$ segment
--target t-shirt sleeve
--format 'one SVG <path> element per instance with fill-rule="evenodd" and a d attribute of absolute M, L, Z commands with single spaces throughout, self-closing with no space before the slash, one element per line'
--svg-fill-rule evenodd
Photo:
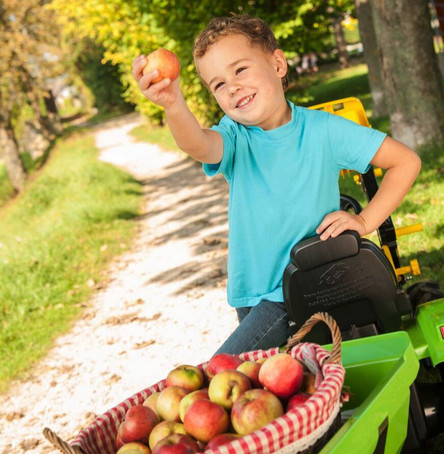
<path fill-rule="evenodd" d="M 360 125 L 350 120 L 335 115 L 329 114 L 327 119 L 330 150 L 333 159 L 337 164 L 340 169 L 344 169 L 355 170 L 361 173 L 365 173 L 369 170 L 371 161 L 381 145 L 385 138 L 386 134 L 372 128 Z"/>
<path fill-rule="evenodd" d="M 216 175 L 222 173 L 229 182 L 231 178 L 234 161 L 235 148 L 237 134 L 236 133 L 236 126 L 234 122 L 226 116 L 222 118 L 219 124 L 212 127 L 211 129 L 217 132 L 222 136 L 223 142 L 223 154 L 222 159 L 219 163 L 213 164 L 203 163 L 203 169 L 205 174 L 211 177 Z"/>

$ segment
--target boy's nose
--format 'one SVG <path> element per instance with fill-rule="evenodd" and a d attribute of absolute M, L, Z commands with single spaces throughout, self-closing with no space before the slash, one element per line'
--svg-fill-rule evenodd
<path fill-rule="evenodd" d="M 238 90 L 239 92 L 240 87 L 239 85 L 235 83 L 231 83 L 229 86 L 229 91 L 230 95 L 233 95 L 237 93 Z"/>

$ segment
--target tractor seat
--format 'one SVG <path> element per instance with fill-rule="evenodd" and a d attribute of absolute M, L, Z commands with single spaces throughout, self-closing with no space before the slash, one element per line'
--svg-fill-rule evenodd
<path fill-rule="evenodd" d="M 346 231 L 337 237 L 322 241 L 318 235 L 296 244 L 291 250 L 290 263 L 285 270 L 283 278 L 283 290 L 286 309 L 297 330 L 313 314 L 320 311 L 327 312 L 335 319 L 345 340 L 399 330 L 401 323 L 401 317 L 412 312 L 410 301 L 398 282 L 394 270 L 386 256 L 378 246 L 368 239 L 362 238 L 354 231 Z M 331 341 L 329 332 L 325 327 L 316 325 L 307 337 L 308 341 L 324 344 Z"/>

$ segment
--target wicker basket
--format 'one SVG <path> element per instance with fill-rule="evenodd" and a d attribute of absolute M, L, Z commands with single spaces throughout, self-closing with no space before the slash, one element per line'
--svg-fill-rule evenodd
<path fill-rule="evenodd" d="M 318 313 L 313 315 L 287 343 L 285 350 L 295 358 L 303 362 L 316 377 L 316 391 L 307 401 L 276 419 L 261 429 L 213 450 L 206 450 L 204 454 L 256 454 L 277 453 L 281 454 L 314 453 L 320 449 L 337 429 L 340 422 L 341 393 L 345 371 L 341 364 L 341 334 L 334 320 L 327 313 Z M 165 388 L 165 379 L 156 384 L 139 392 L 99 417 L 88 427 L 80 432 L 70 444 L 64 441 L 48 428 L 44 428 L 43 435 L 64 454 L 116 454 L 116 435 L 120 424 L 129 408 L 135 405 L 141 405 L 149 395 Z M 299 343 L 318 321 L 326 323 L 330 329 L 333 341 L 331 353 L 314 343 Z M 268 350 L 260 350 L 244 353 L 239 356 L 246 360 L 256 360 L 268 358 L 280 352 L 279 347 Z M 207 362 L 198 366 L 204 371 Z"/>

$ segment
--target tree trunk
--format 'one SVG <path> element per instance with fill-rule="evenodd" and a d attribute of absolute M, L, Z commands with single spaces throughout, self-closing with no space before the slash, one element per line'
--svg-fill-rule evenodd
<path fill-rule="evenodd" d="M 26 173 L 22 162 L 20 158 L 17 144 L 13 134 L 12 126 L 9 123 L 9 127 L 5 125 L 0 126 L 0 148 L 2 151 L 2 157 L 5 163 L 5 166 L 11 183 L 16 192 L 20 192 L 23 188 L 26 177 Z"/>
<path fill-rule="evenodd" d="M 346 48 L 346 44 L 344 34 L 341 23 L 341 17 L 335 17 L 333 20 L 333 31 L 338 52 L 339 63 L 341 68 L 349 67 L 350 63 L 350 60 L 348 52 Z"/>
<path fill-rule="evenodd" d="M 50 89 L 44 99 L 47 115 L 51 123 L 53 128 L 56 135 L 60 135 L 63 129 L 54 96 Z"/>
<path fill-rule="evenodd" d="M 372 8 L 369 0 L 355 0 L 355 9 L 359 25 L 360 38 L 364 48 L 364 56 L 368 69 L 368 75 L 371 92 L 373 109 L 373 116 L 376 117 L 388 116 L 388 110 L 385 96 L 385 90 L 381 66 L 378 53 L 377 40 L 376 34 L 374 26 Z"/>
<path fill-rule="evenodd" d="M 413 148 L 434 142 L 438 143 L 444 140 L 444 94 L 437 57 L 434 50 L 429 8 L 427 0 L 372 0 L 375 26 L 378 40 L 378 46 L 390 115 L 392 136 L 398 140 Z"/>

